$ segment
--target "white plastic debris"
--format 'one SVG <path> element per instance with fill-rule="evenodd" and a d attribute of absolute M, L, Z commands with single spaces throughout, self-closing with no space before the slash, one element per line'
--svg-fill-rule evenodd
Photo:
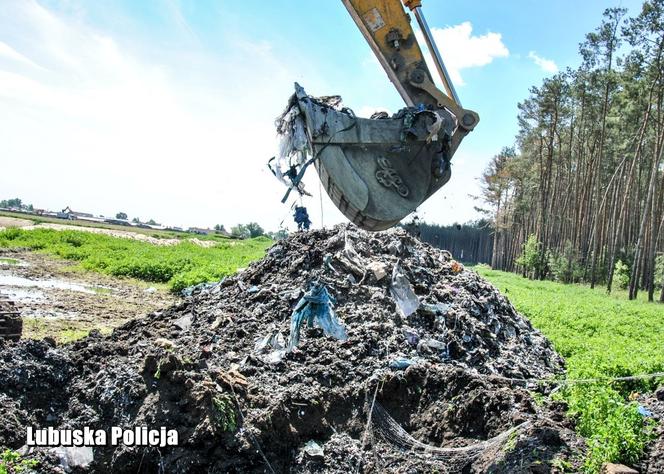
<path fill-rule="evenodd" d="M 188 331 L 191 327 L 193 321 L 193 317 L 191 313 L 186 314 L 180 318 L 177 319 L 172 323 L 179 328 L 184 331 Z"/>
<path fill-rule="evenodd" d="M 285 347 L 286 343 L 284 338 L 279 331 L 273 328 L 269 334 L 256 340 L 254 350 L 257 353 L 262 355 L 263 361 L 270 364 L 276 364 L 280 362 L 286 353 Z"/>
<path fill-rule="evenodd" d="M 453 305 L 446 303 L 437 303 L 433 304 L 427 303 L 422 303 L 422 309 L 425 313 L 429 314 L 438 315 L 445 315 Z"/>
<path fill-rule="evenodd" d="M 403 273 L 399 261 L 394 266 L 390 288 L 390 292 L 396 303 L 398 309 L 403 317 L 407 317 L 414 313 L 418 309 L 420 302 L 417 296 L 416 296 L 408 279 Z"/>
<path fill-rule="evenodd" d="M 309 457 L 314 458 L 322 459 L 324 456 L 324 449 L 315 441 L 311 440 L 306 443 L 304 447 L 304 451 Z"/>
<path fill-rule="evenodd" d="M 386 276 L 388 272 L 388 268 L 386 264 L 382 262 L 376 261 L 372 261 L 367 265 L 367 269 L 371 271 L 374 275 L 377 281 L 379 281 Z"/>
<path fill-rule="evenodd" d="M 92 447 L 80 446 L 82 447 L 56 447 L 49 450 L 58 457 L 61 467 L 67 472 L 71 472 L 72 469 L 77 467 L 84 468 L 90 465 L 94 459 L 94 455 Z"/>

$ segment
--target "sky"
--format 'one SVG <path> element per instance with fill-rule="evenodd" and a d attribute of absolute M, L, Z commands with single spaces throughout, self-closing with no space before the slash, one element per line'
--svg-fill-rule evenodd
<path fill-rule="evenodd" d="M 232 225 L 255 221 L 268 230 L 293 227 L 290 205 L 280 203 L 285 190 L 265 166 L 279 146 L 273 122 L 284 108 L 296 81 L 311 95 L 341 95 L 346 105 L 365 118 L 378 109 L 393 113 L 405 106 L 340 1 L 232 0 L 0 0 L 0 199 L 18 197 L 36 207 L 57 210 L 65 207 L 112 217 L 121 210 L 133 217 L 155 220 L 166 225 L 211 227 L 216 224 Z M 603 10 L 622 5 L 633 15 L 640 9 L 640 0 L 598 1 L 559 0 L 555 2 L 528 0 L 425 0 L 423 10 L 464 107 L 477 111 L 482 120 L 454 155 L 452 180 L 418 209 L 418 216 L 429 223 L 450 224 L 475 219 L 480 189 L 478 179 L 491 157 L 513 142 L 517 129 L 517 104 L 528 96 L 528 89 L 558 71 L 579 65 L 578 43 L 600 23 Z M 304 181 L 314 196 L 304 200 L 315 227 L 345 221 L 320 187 L 313 166 Z"/>

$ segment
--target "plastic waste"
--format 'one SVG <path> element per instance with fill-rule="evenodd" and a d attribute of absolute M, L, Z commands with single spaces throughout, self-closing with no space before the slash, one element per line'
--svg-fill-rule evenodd
<path fill-rule="evenodd" d="M 422 311 L 428 314 L 437 315 L 444 315 L 448 312 L 452 305 L 445 303 L 437 303 L 433 304 L 429 303 L 422 303 L 421 306 Z"/>
<path fill-rule="evenodd" d="M 409 281 L 403 273 L 400 264 L 398 260 L 393 269 L 392 278 L 390 288 L 390 292 L 399 310 L 403 317 L 408 317 L 416 311 L 420 305 L 420 301 L 415 294 Z"/>
<path fill-rule="evenodd" d="M 287 108 L 276 121 L 277 131 L 280 137 L 279 150 L 277 156 L 270 160 L 268 166 L 277 179 L 290 188 L 295 187 L 299 193 L 309 195 L 305 190 L 300 175 L 311 149 L 303 118 L 297 105 L 295 96 L 293 96 Z"/>
<path fill-rule="evenodd" d="M 182 297 L 190 297 L 196 294 L 203 294 L 212 293 L 213 291 L 218 289 L 223 281 L 223 278 L 221 282 L 213 283 L 201 283 L 185 288 L 181 292 Z"/>
<path fill-rule="evenodd" d="M 637 409 L 638 412 L 641 416 L 646 417 L 652 417 L 653 415 L 653 413 L 642 405 L 639 405 Z"/>
<path fill-rule="evenodd" d="M 335 258 L 339 264 L 340 268 L 346 272 L 352 273 L 353 278 L 349 280 L 350 284 L 356 285 L 361 283 L 366 279 L 367 269 L 364 260 L 356 250 L 353 244 L 348 231 L 344 232 L 344 248 L 335 254 Z"/>
<path fill-rule="evenodd" d="M 405 337 L 407 341 L 410 345 L 417 346 L 418 343 L 420 339 L 419 335 L 413 330 L 414 329 L 403 327 L 402 332 Z"/>
<path fill-rule="evenodd" d="M 324 449 L 315 441 L 311 440 L 306 443 L 304 447 L 304 451 L 309 457 L 313 458 L 317 458 L 319 459 L 324 457 Z"/>
<path fill-rule="evenodd" d="M 286 353 L 285 347 L 286 345 L 284 338 L 278 330 L 273 329 L 270 333 L 261 338 L 257 338 L 255 344 L 254 351 L 259 354 L 264 354 L 263 359 L 266 363 L 273 364 L 279 363 L 282 360 Z"/>
<path fill-rule="evenodd" d="M 193 320 L 193 315 L 190 313 L 188 313 L 183 316 L 177 319 L 173 322 L 174 325 L 183 331 L 188 331 L 191 327 Z"/>
<path fill-rule="evenodd" d="M 388 269 L 387 265 L 381 262 L 377 261 L 373 261 L 367 265 L 367 269 L 373 272 L 376 281 L 380 281 L 383 278 L 388 275 Z"/>
<path fill-rule="evenodd" d="M 268 350 L 273 349 L 285 349 L 285 342 L 283 336 L 276 330 L 272 330 L 269 334 L 261 338 L 258 338 L 256 341 L 254 350 L 258 353 L 262 353 Z"/>
<path fill-rule="evenodd" d="M 84 468 L 90 465 L 94 461 L 94 456 L 92 447 L 86 446 L 75 447 L 77 446 L 66 447 L 60 446 L 51 449 L 50 451 L 55 454 L 58 458 L 61 466 L 65 472 L 70 472 L 75 468 Z"/>
<path fill-rule="evenodd" d="M 300 337 L 300 327 L 305 322 L 311 327 L 318 327 L 322 328 L 325 334 L 333 337 L 339 340 L 347 340 L 347 335 L 346 330 L 337 317 L 333 309 L 336 300 L 330 295 L 326 287 L 320 283 L 315 282 L 299 301 L 294 310 L 291 317 L 291 327 L 288 345 L 289 351 L 298 345 Z"/>
<path fill-rule="evenodd" d="M 340 273 L 333 267 L 332 262 L 333 257 L 332 255 L 328 253 L 323 258 L 323 262 L 325 266 L 326 269 L 328 269 L 337 274 Z"/>
<path fill-rule="evenodd" d="M 308 230 L 311 225 L 311 221 L 308 214 L 306 207 L 302 206 L 296 206 L 294 212 L 294 220 L 298 226 L 298 230 Z"/>
<path fill-rule="evenodd" d="M 393 369 L 400 370 L 404 370 L 412 365 L 416 364 L 417 362 L 416 360 L 403 357 L 399 357 L 394 359 L 389 362 L 389 367 Z"/>

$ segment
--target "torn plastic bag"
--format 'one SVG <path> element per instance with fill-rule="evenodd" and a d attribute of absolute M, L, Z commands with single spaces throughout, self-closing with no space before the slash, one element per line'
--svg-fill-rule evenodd
<path fill-rule="evenodd" d="M 255 344 L 254 351 L 259 354 L 263 355 L 262 359 L 269 364 L 275 364 L 281 361 L 286 352 L 284 339 L 280 332 L 276 329 L 273 328 L 266 336 L 256 339 Z"/>
<path fill-rule="evenodd" d="M 275 121 L 277 132 L 280 138 L 278 155 L 269 160 L 268 166 L 277 179 L 287 186 L 296 189 L 300 194 L 309 195 L 305 190 L 301 178 L 300 173 L 311 151 L 311 146 L 307 134 L 303 117 L 295 99 L 292 97 L 285 111 Z"/>
<path fill-rule="evenodd" d="M 355 281 L 351 281 L 352 284 L 359 284 L 362 283 L 366 277 L 366 266 L 363 259 L 354 247 L 349 235 L 348 230 L 344 234 L 344 248 L 334 256 L 345 270 L 351 273 L 355 277 L 359 278 L 359 282 L 354 278 Z"/>
<path fill-rule="evenodd" d="M 446 303 L 437 303 L 433 304 L 429 303 L 422 303 L 422 311 L 427 314 L 434 315 L 445 315 L 453 305 Z"/>
<path fill-rule="evenodd" d="M 388 364 L 390 368 L 398 370 L 404 370 L 413 365 L 417 364 L 418 360 L 402 357 L 398 357 L 391 360 Z"/>
<path fill-rule="evenodd" d="M 258 353 L 262 353 L 266 352 L 271 349 L 284 349 L 285 343 L 283 336 L 275 328 L 269 334 L 261 338 L 257 338 L 255 344 L 254 350 Z"/>
<path fill-rule="evenodd" d="M 416 296 L 408 279 L 403 273 L 400 264 L 398 260 L 393 269 L 392 278 L 390 288 L 390 292 L 399 310 L 403 317 L 407 317 L 414 313 L 418 309 L 420 302 L 417 296 Z"/>
<path fill-rule="evenodd" d="M 297 304 L 291 316 L 291 328 L 288 346 L 289 351 L 298 345 L 300 337 L 300 327 L 306 321 L 309 327 L 316 326 L 322 328 L 325 334 L 333 337 L 339 340 L 347 340 L 347 335 L 346 330 L 337 317 L 333 309 L 336 300 L 330 295 L 326 287 L 317 282 L 312 284 L 309 290 L 304 295 Z"/>

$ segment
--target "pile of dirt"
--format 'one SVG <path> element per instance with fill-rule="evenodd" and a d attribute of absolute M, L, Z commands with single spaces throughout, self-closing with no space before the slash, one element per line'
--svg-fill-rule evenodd
<path fill-rule="evenodd" d="M 647 417 L 652 418 L 655 422 L 653 434 L 653 439 L 648 446 L 639 466 L 639 472 L 646 474 L 652 474 L 664 472 L 664 386 L 660 386 L 654 393 L 642 395 L 638 402 L 647 410 Z"/>
<path fill-rule="evenodd" d="M 106 337 L 96 334 L 70 345 L 55 347 L 32 340 L 0 346 L 0 420 L 0 444 L 19 449 L 25 442 L 25 426 L 109 429 L 113 426 L 132 428 L 139 426 L 177 428 L 179 447 L 120 446 L 94 449 L 94 460 L 84 469 L 120 472 L 152 472 L 159 466 L 167 471 L 258 472 L 549 472 L 575 463 L 584 447 L 563 415 L 564 406 L 536 404 L 531 387 L 514 379 L 551 377 L 563 372 L 563 362 L 546 339 L 533 328 L 494 287 L 441 251 L 419 242 L 401 230 L 370 234 L 345 225 L 333 229 L 298 233 L 272 246 L 265 258 L 221 283 L 194 288 L 181 304 L 126 323 Z M 344 341 L 326 335 L 320 327 L 302 327 L 299 343 L 291 352 L 284 349 L 291 333 L 291 315 L 313 283 L 323 286 L 335 301 L 334 311 L 347 336 Z M 57 455 L 41 449 L 42 469 L 58 465 Z"/>

